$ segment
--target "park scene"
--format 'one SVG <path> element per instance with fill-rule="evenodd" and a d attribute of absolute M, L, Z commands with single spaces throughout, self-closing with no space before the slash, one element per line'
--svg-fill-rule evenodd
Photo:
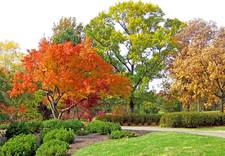
<path fill-rule="evenodd" d="M 149 2 L 135 1 L 126 1 L 117 3 L 104 11 L 99 10 L 99 14 L 90 20 L 88 24 L 78 23 L 76 17 L 61 17 L 52 24 L 53 35 L 41 38 L 38 43 L 38 48 L 29 49 L 25 52 L 21 51 L 18 42 L 11 40 L 0 41 L 0 156 L 116 156 L 158 155 L 162 156 L 177 155 L 216 155 L 220 156 L 225 155 L 225 33 L 225 27 L 220 27 L 213 21 L 209 21 L 199 18 L 195 18 L 189 21 L 182 21 L 177 18 L 166 18 L 163 8 Z M 156 79 L 163 79 L 159 85 L 159 91 L 151 87 L 149 83 Z"/>

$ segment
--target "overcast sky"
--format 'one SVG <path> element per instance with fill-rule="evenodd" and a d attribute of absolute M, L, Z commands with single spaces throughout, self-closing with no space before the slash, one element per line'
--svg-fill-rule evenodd
<path fill-rule="evenodd" d="M 37 48 L 39 40 L 44 37 L 50 37 L 53 33 L 52 29 L 54 21 L 56 24 L 62 16 L 67 17 L 71 16 L 76 18 L 79 23 L 87 24 L 93 18 L 98 15 L 99 12 L 104 11 L 108 11 L 110 6 L 112 6 L 119 2 L 127 1 L 125 0 L 0 0 L 1 9 L 0 10 L 0 41 L 8 40 L 12 40 L 19 43 L 22 52 L 26 52 L 26 49 L 33 49 Z M 150 2 L 154 4 L 159 6 L 164 12 L 167 18 L 177 18 L 182 21 L 186 22 L 195 18 L 201 18 L 207 21 L 211 20 L 217 22 L 218 27 L 225 26 L 225 22 L 224 18 L 225 12 L 224 6 L 225 2 L 224 0 L 142 0 L 142 2 Z M 134 0 L 135 3 L 139 0 Z"/>

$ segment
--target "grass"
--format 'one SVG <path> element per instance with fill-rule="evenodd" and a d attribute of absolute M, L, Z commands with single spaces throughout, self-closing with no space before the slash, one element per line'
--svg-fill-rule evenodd
<path fill-rule="evenodd" d="M 225 155 L 225 139 L 217 137 L 205 136 L 190 134 L 185 133 L 169 132 L 153 132 L 146 135 L 140 137 L 125 139 L 127 138 L 116 140 L 112 140 L 105 142 L 85 147 L 77 151 L 73 156 L 99 156 L 97 155 L 106 156 L 113 156 L 122 155 L 126 156 L 149 155 L 190 155 L 194 156 L 205 155 L 211 155 L 216 156 Z"/>

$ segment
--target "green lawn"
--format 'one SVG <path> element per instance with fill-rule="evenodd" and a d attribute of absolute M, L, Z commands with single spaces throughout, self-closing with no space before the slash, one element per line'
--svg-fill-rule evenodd
<path fill-rule="evenodd" d="M 140 137 L 125 139 L 127 138 L 116 140 L 112 140 L 105 142 L 85 147 L 77 151 L 73 156 L 100 156 L 98 155 L 105 156 L 122 156 L 153 155 L 185 155 L 190 156 L 209 155 L 218 156 L 225 155 L 225 139 L 217 137 L 205 136 L 189 134 L 185 133 L 169 132 L 153 132 L 146 135 Z"/>

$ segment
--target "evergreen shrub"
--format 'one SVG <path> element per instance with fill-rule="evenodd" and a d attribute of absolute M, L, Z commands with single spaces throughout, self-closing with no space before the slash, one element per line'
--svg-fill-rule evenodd
<path fill-rule="evenodd" d="M 46 142 L 40 146 L 36 152 L 36 156 L 65 156 L 69 147 L 69 144 L 66 142 L 59 140 L 53 139 L 51 140 L 47 142 Z"/>
<path fill-rule="evenodd" d="M 35 138 L 33 134 L 27 134 L 29 135 L 21 134 L 20 135 L 14 136 L 15 137 L 9 139 L 2 147 L 2 151 L 4 155 L 9 156 L 15 155 L 18 156 L 22 155 L 26 156 L 35 155 L 37 148 L 37 143 Z"/>
<path fill-rule="evenodd" d="M 27 134 L 29 134 L 30 130 L 28 126 L 26 121 L 19 121 L 21 122 L 17 121 L 12 121 L 14 122 L 11 122 L 6 131 L 5 136 L 7 139 L 8 140 L 13 137 L 13 136 L 18 135 L 22 133 Z"/>
<path fill-rule="evenodd" d="M 45 134 L 43 139 L 43 143 L 47 142 L 53 139 L 64 141 L 68 143 L 73 143 L 75 139 L 74 131 L 71 129 L 70 128 L 68 132 L 67 129 L 63 128 L 59 128 L 61 129 L 54 129 L 50 131 Z"/>
<path fill-rule="evenodd" d="M 99 120 L 93 120 L 95 121 L 91 121 L 87 126 L 87 130 L 90 132 L 88 133 L 97 133 L 97 130 L 98 126 L 103 122 Z M 101 116 L 103 116 L 102 114 Z"/>
<path fill-rule="evenodd" d="M 128 137 L 129 138 L 134 136 L 136 134 L 134 132 L 126 131 L 120 131 L 116 130 L 118 131 L 114 131 L 110 134 L 108 134 L 109 138 L 112 139 L 120 139 L 126 137 Z"/>
<path fill-rule="evenodd" d="M 32 121 L 31 121 L 28 123 L 27 124 L 31 133 L 40 133 L 43 128 L 43 121 L 39 120 L 34 120 Z"/>

